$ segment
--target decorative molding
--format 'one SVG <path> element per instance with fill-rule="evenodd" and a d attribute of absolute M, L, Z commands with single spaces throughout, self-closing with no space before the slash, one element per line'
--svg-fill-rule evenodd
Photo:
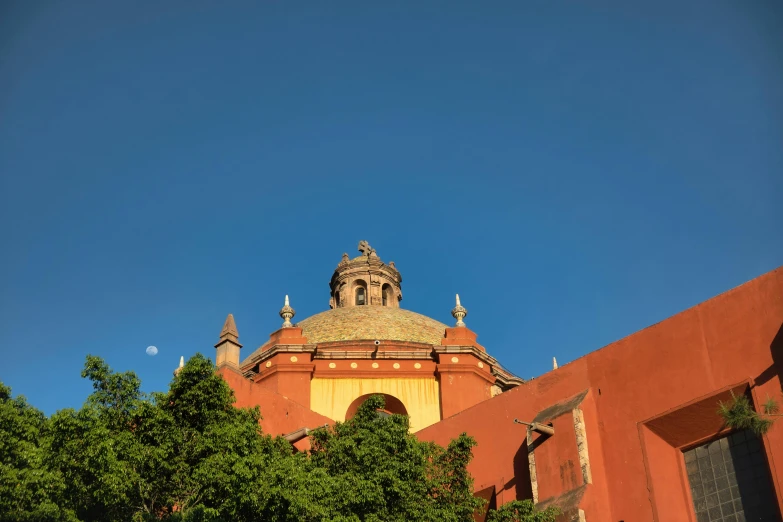
<path fill-rule="evenodd" d="M 280 364 L 273 364 L 272 366 L 257 374 L 253 378 L 254 382 L 262 381 L 276 373 L 309 373 L 311 376 L 315 369 L 315 365 L 310 364 L 282 363 Z"/>
<path fill-rule="evenodd" d="M 371 352 L 343 350 L 335 350 L 327 352 L 317 352 L 313 359 L 316 360 L 424 360 L 435 361 L 430 353 L 425 352 L 405 351 L 385 351 Z"/>
<path fill-rule="evenodd" d="M 438 363 L 441 355 L 472 355 L 490 368 L 478 369 L 474 362 L 467 365 L 476 373 L 506 391 L 526 381 L 515 376 L 500 366 L 496 359 L 474 346 L 447 346 L 397 341 L 381 341 L 381 346 L 375 346 L 373 341 L 338 341 L 320 344 L 290 345 L 276 345 L 254 354 L 240 364 L 239 368 L 246 377 L 259 365 L 279 354 L 311 353 L 313 360 L 366 360 L 370 359 L 383 360 L 430 360 Z M 392 347 L 396 345 L 404 345 L 407 349 L 390 349 L 384 347 Z M 452 367 L 458 365 L 447 363 Z M 349 347 L 357 349 L 345 349 Z"/>
<path fill-rule="evenodd" d="M 318 369 L 313 373 L 313 378 L 320 379 L 343 379 L 347 378 L 354 379 L 377 379 L 384 378 L 407 379 L 435 379 L 436 375 L 434 371 L 427 371 L 402 368 L 398 369 L 353 369 L 344 367 L 335 369 Z"/>
<path fill-rule="evenodd" d="M 436 367 L 436 374 L 440 375 L 454 373 L 468 373 L 476 375 L 491 384 L 495 384 L 496 378 L 486 371 L 482 371 L 472 364 L 448 363 L 439 363 Z"/>
<path fill-rule="evenodd" d="M 280 353 L 315 353 L 316 348 L 316 344 L 307 344 L 305 345 L 275 345 L 263 351 L 255 353 L 248 359 L 244 361 L 240 364 L 240 368 L 244 371 L 252 370 L 256 365 L 264 362 L 274 356 Z"/>

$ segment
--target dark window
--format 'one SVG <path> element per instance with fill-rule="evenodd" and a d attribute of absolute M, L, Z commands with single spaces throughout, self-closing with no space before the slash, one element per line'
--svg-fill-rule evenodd
<path fill-rule="evenodd" d="M 684 456 L 695 509 L 697 522 L 727 522 L 759 520 L 770 521 L 781 521 L 775 502 L 775 495 L 772 488 L 769 471 L 760 441 L 752 431 L 744 430 L 684 452 Z"/>
<path fill-rule="evenodd" d="M 382 299 L 382 303 L 384 307 L 385 306 L 387 305 L 387 299 L 385 295 Z"/>
<path fill-rule="evenodd" d="M 363 287 L 359 287 L 356 291 L 356 305 L 365 305 L 366 303 L 365 290 Z"/>

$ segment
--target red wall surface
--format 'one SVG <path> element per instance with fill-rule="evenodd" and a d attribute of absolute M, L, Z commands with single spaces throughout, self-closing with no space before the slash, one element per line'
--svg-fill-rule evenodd
<path fill-rule="evenodd" d="M 444 444 L 463 431 L 475 436 L 478 443 L 471 466 L 477 492 L 494 486 L 497 504 L 531 496 L 525 427 L 514 423 L 512 419 L 530 420 L 545 409 L 587 391 L 579 407 L 583 411 L 593 483 L 585 484 L 580 473 L 572 416 L 569 412 L 552 419 L 556 435 L 542 441 L 534 451 L 540 501 L 568 494 L 577 500 L 588 521 L 659 521 L 664 522 L 695 521 L 681 450 L 725 433 L 717 413 L 717 402 L 730 396 L 729 390 L 749 393 L 757 407 L 769 396 L 782 399 L 781 372 L 783 365 L 783 268 L 778 269 L 550 372 L 519 387 L 471 407 L 417 433 L 420 438 Z M 762 438 L 779 504 L 783 496 L 783 419 Z"/>
<path fill-rule="evenodd" d="M 229 368 L 222 368 L 218 371 L 234 391 L 236 398 L 235 407 L 250 407 L 259 406 L 262 417 L 260 424 L 264 433 L 274 435 L 284 435 L 295 431 L 301 428 L 315 428 L 328 424 L 333 425 L 334 421 L 309 409 L 301 404 L 245 378 L 239 373 Z"/>

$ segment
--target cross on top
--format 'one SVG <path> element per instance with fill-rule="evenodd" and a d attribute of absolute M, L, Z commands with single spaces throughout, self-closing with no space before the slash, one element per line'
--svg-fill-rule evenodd
<path fill-rule="evenodd" d="M 366 256 L 370 256 L 371 254 L 375 253 L 375 249 L 372 248 L 366 240 L 361 240 L 358 245 L 358 249 L 362 254 Z"/>

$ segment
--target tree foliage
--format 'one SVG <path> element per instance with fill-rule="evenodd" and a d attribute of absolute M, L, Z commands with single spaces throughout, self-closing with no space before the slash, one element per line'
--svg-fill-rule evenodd
<path fill-rule="evenodd" d="M 0 384 L 0 521 L 117 521 L 140 522 L 165 519 L 175 522 L 262 521 L 409 521 L 413 520 L 470 521 L 484 502 L 472 496 L 472 479 L 467 470 L 475 440 L 463 433 L 445 448 L 410 435 L 407 416 L 378 414 L 384 405 L 382 395 L 369 398 L 351 420 L 312 432 L 310 453 L 296 453 L 287 441 L 260 433 L 258 408 L 235 408 L 233 392 L 208 359 L 196 354 L 173 379 L 167 393 L 143 394 L 138 377 L 132 372 L 113 372 L 102 359 L 88 355 L 82 375 L 92 382 L 94 390 L 81 409 L 60 410 L 49 419 Z M 508 518 L 503 507 L 489 520 L 547 522 L 550 518 Z M 524 504 L 525 513 L 535 513 L 531 505 Z"/>
<path fill-rule="evenodd" d="M 497 510 L 491 510 L 487 518 L 487 522 L 554 522 L 561 511 L 557 507 L 551 506 L 541 511 L 537 510 L 531 500 L 516 500 L 503 505 Z"/>
<path fill-rule="evenodd" d="M 58 506 L 58 502 L 65 490 L 65 482 L 62 474 L 48 466 L 46 461 L 47 453 L 46 447 L 48 438 L 45 431 L 46 420 L 42 412 L 28 405 L 23 397 L 12 398 L 10 388 L 0 383 L 0 521 L 24 522 L 29 521 L 66 521 L 75 520 L 73 513 Z"/>

